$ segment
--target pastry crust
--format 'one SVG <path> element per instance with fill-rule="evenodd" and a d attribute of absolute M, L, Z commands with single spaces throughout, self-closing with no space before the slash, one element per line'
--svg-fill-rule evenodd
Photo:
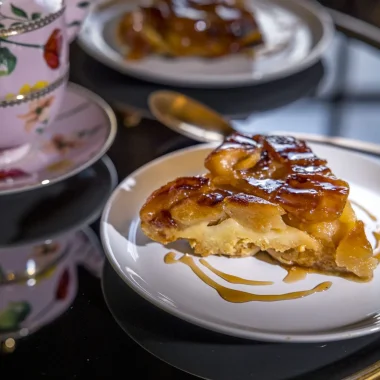
<path fill-rule="evenodd" d="M 266 251 L 280 263 L 312 268 L 331 273 L 353 274 L 362 279 L 370 279 L 378 262 L 373 256 L 372 248 L 366 237 L 363 223 L 357 220 L 348 198 L 349 186 L 346 182 L 335 177 L 324 159 L 318 158 L 304 142 L 291 137 L 233 134 L 206 158 L 205 167 L 210 171 L 203 176 L 178 178 L 153 192 L 140 211 L 141 225 L 145 234 L 153 240 L 165 244 L 181 239 L 187 239 L 197 255 L 251 256 L 261 250 Z"/>

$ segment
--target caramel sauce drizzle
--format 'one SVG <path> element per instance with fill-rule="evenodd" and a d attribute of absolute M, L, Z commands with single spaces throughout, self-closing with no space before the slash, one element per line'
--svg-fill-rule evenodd
<path fill-rule="evenodd" d="M 339 277 L 348 280 L 356 282 L 363 283 L 370 281 L 370 280 L 361 279 L 353 274 L 347 273 L 340 273 L 336 272 L 334 273 L 330 273 L 324 272 L 314 268 L 306 268 L 295 266 L 282 264 L 277 261 L 270 256 L 267 252 L 261 251 L 254 256 L 254 258 L 260 261 L 265 262 L 272 265 L 278 266 L 287 271 L 287 275 L 283 278 L 283 282 L 288 283 L 294 283 L 305 279 L 308 274 L 319 274 L 329 276 Z"/>
<path fill-rule="evenodd" d="M 376 231 L 372 232 L 372 233 L 375 238 L 376 244 L 375 242 L 374 257 L 375 258 L 380 261 L 380 232 Z"/>
<path fill-rule="evenodd" d="M 250 280 L 239 277 L 222 272 L 215 268 L 205 260 L 200 258 L 199 262 L 215 274 L 226 281 L 235 284 L 251 285 L 256 286 L 267 285 L 271 285 L 274 283 L 271 281 L 264 281 Z"/>
<path fill-rule="evenodd" d="M 310 271 L 304 268 L 293 266 L 294 267 L 290 267 L 286 268 L 287 272 L 288 272 L 286 276 L 283 278 L 283 282 L 288 283 L 292 283 L 300 281 L 305 279 L 309 273 L 312 273 Z"/>
<path fill-rule="evenodd" d="M 375 222 L 378 221 L 377 217 L 373 214 L 370 212 L 365 208 L 358 203 L 352 200 L 350 200 L 350 203 L 353 204 L 364 212 L 369 216 L 371 220 Z"/>
<path fill-rule="evenodd" d="M 293 292 L 284 294 L 272 295 L 259 295 L 229 288 L 227 288 L 217 283 L 209 277 L 195 264 L 194 260 L 191 256 L 185 255 L 176 260 L 175 253 L 171 252 L 165 256 L 164 260 L 166 264 L 182 263 L 188 266 L 198 278 L 211 287 L 216 290 L 219 295 L 226 301 L 234 303 L 244 303 L 254 301 L 268 302 L 288 300 L 302 298 L 318 292 L 322 292 L 328 290 L 332 284 L 331 282 L 324 282 L 309 290 Z"/>
<path fill-rule="evenodd" d="M 375 258 L 380 261 L 380 232 L 378 231 L 373 231 L 372 234 L 373 235 L 375 239 L 374 258 Z M 378 220 L 378 218 L 361 205 L 354 201 L 349 201 L 356 206 L 368 215 L 368 216 L 372 221 L 377 222 Z"/>
<path fill-rule="evenodd" d="M 332 284 L 331 282 L 324 282 L 309 290 L 282 294 L 274 295 L 259 295 L 242 291 L 231 289 L 218 284 L 204 273 L 195 263 L 191 256 L 185 255 L 178 259 L 175 258 L 175 252 L 170 252 L 165 256 L 164 260 L 166 264 L 173 264 L 181 262 L 186 265 L 205 283 L 216 290 L 223 299 L 229 302 L 238 303 L 242 303 L 254 301 L 269 302 L 295 299 L 305 297 L 320 292 L 328 290 Z M 320 274 L 336 276 L 357 282 L 368 282 L 350 274 L 336 273 L 325 273 L 313 268 L 303 268 L 295 266 L 281 264 L 267 253 L 262 251 L 256 254 L 254 258 L 271 265 L 279 266 L 288 272 L 282 281 L 286 283 L 294 283 L 305 279 L 308 274 Z M 215 268 L 204 259 L 200 259 L 199 262 L 208 269 L 219 277 L 228 282 L 235 284 L 258 286 L 269 285 L 274 283 L 270 281 L 259 281 L 246 279 L 222 272 Z M 374 258 L 380 261 L 380 231 L 373 231 L 372 233 L 376 241 L 374 251 Z M 378 221 L 377 217 L 370 212 L 358 203 L 350 201 L 368 215 L 371 220 L 375 222 Z"/>
<path fill-rule="evenodd" d="M 283 278 L 283 282 L 288 283 L 293 283 L 305 279 L 308 273 L 312 273 L 312 270 L 295 266 L 288 266 L 281 264 L 270 256 L 267 252 L 262 251 L 255 254 L 254 258 L 260 261 L 267 263 L 271 265 L 279 266 L 288 272 L 286 276 Z"/>

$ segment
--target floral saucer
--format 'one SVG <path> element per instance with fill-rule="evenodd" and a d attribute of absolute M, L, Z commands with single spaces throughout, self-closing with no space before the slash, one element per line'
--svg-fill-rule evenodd
<path fill-rule="evenodd" d="M 0 341 L 7 342 L 6 347 L 11 348 L 15 345 L 15 339 L 21 338 L 31 334 L 56 319 L 68 309 L 77 295 L 78 288 L 77 267 L 82 266 L 95 277 L 100 278 L 105 257 L 98 239 L 92 229 L 86 228 L 50 239 L 46 239 L 33 243 L 10 248 L 0 248 L 0 286 L 2 293 L 0 300 Z"/>
<path fill-rule="evenodd" d="M 52 184 L 70 177 L 80 172 L 101 158 L 110 147 L 115 137 L 117 128 L 116 118 L 110 106 L 102 99 L 93 93 L 80 86 L 70 83 L 67 88 L 60 111 L 51 126 L 45 131 L 41 131 L 41 135 L 32 149 L 25 157 L 6 168 L 0 169 L 0 195 L 25 191 Z M 29 117 L 24 121 L 29 126 L 39 120 L 38 110 L 41 106 L 37 104 L 32 108 L 32 102 Z"/>

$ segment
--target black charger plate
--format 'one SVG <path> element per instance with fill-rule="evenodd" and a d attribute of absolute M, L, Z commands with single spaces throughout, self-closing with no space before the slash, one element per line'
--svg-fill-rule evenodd
<path fill-rule="evenodd" d="M 35 241 L 39 241 L 45 238 L 52 238 L 59 234 L 78 229 L 95 221 L 99 216 L 108 197 L 117 183 L 117 172 L 112 162 L 106 155 L 102 159 L 80 173 L 68 179 L 49 186 L 25 192 L 0 196 L 0 247 L 24 244 Z"/>
<path fill-rule="evenodd" d="M 282 380 L 288 379 L 307 380 L 321 379 L 340 380 L 374 363 L 380 356 L 380 334 L 372 335 L 356 339 L 321 344 L 267 343 L 233 338 L 212 332 L 183 321 L 157 308 L 138 295 L 123 282 L 107 261 L 103 270 L 102 283 L 103 292 L 108 307 L 121 328 L 142 347 L 158 358 L 175 367 L 198 377 L 216 380 L 245 380 L 249 379 Z"/>
<path fill-rule="evenodd" d="M 139 111 L 144 117 L 152 118 L 146 101 L 151 93 L 164 88 L 168 90 L 178 91 L 203 103 L 227 117 L 236 118 L 245 118 L 254 112 L 270 110 L 284 106 L 313 93 L 317 88 L 324 74 L 324 67 L 322 62 L 318 62 L 309 68 L 301 72 L 282 79 L 259 85 L 224 90 L 218 89 L 201 89 L 177 87 L 160 85 L 133 78 L 115 71 L 103 65 L 88 55 L 77 45 L 72 45 L 71 55 L 76 57 L 71 63 L 71 80 L 77 82 L 101 96 L 112 105 L 122 109 L 127 105 L 134 110 Z"/>

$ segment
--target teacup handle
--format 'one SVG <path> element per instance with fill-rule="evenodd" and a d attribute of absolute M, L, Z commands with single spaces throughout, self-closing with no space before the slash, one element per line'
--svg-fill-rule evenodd
<path fill-rule="evenodd" d="M 68 40 L 70 44 L 76 37 L 79 31 L 83 21 L 87 14 L 89 10 L 92 0 L 65 0 L 66 8 L 66 12 L 65 14 Z"/>
<path fill-rule="evenodd" d="M 81 242 L 79 240 L 75 249 L 72 253 L 72 257 L 77 264 L 82 266 L 89 272 L 94 276 L 100 278 L 105 260 L 105 255 L 102 247 L 100 242 L 93 231 L 88 227 L 84 227 L 82 230 L 78 231 L 81 240 L 83 237 L 83 233 L 87 235 L 86 240 Z M 92 241 L 89 244 L 88 240 Z"/>

